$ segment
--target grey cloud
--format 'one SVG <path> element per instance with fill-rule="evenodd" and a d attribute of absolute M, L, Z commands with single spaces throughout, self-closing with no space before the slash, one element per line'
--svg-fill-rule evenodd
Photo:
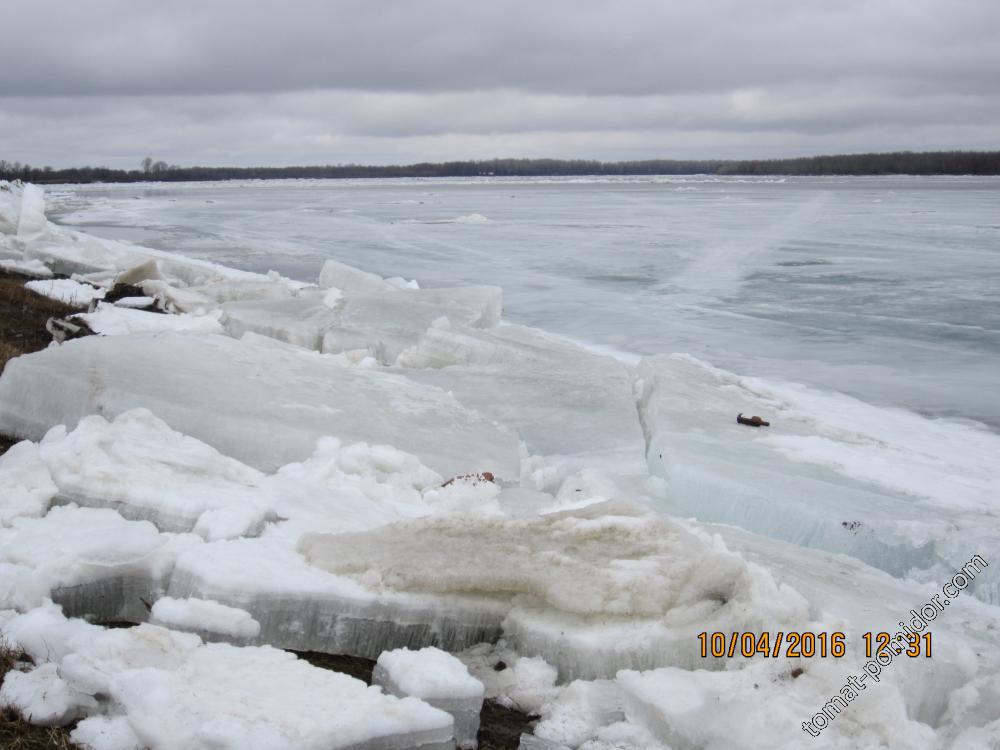
<path fill-rule="evenodd" d="M 196 2 L 154 3 L 119 0 L 37 0 L 5 7 L 5 53 L 0 65 L 0 157 L 58 166 L 88 162 L 130 167 L 146 153 L 184 164 L 388 162 L 502 156 L 592 157 L 597 158 L 776 156 L 843 150 L 998 147 L 1000 45 L 993 39 L 1000 24 L 1000 5 L 992 0 L 838 0 L 716 0 L 696 3 L 660 0 L 504 0 L 491 3 L 453 0 Z"/>

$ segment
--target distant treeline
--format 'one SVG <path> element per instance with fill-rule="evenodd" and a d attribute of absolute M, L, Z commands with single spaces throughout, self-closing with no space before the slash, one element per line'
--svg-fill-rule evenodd
<path fill-rule="evenodd" d="M 146 158 L 137 170 L 122 170 L 90 166 L 66 169 L 56 169 L 0 160 L 0 179 L 16 179 L 44 183 L 125 182 L 152 181 L 195 181 L 243 179 L 439 177 L 510 176 L 673 175 L 709 174 L 716 175 L 1000 175 L 1000 152 L 949 151 L 945 152 L 904 152 L 834 155 L 772 160 L 649 160 L 614 162 L 590 160 L 524 159 L 501 159 L 385 166 L 347 164 L 342 165 L 277 167 L 182 167 Z"/>

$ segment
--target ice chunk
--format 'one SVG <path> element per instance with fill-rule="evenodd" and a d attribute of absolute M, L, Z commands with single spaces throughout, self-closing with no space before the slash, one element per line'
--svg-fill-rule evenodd
<path fill-rule="evenodd" d="M 68 436 L 56 429 L 40 444 L 40 453 L 58 488 L 57 501 L 95 507 L 113 508 L 129 519 L 150 521 L 161 530 L 175 532 L 191 531 L 205 513 L 234 507 L 243 512 L 237 517 L 246 533 L 262 525 L 267 508 L 258 487 L 263 477 L 260 472 L 222 454 L 203 442 L 176 432 L 146 409 L 134 409 L 121 414 L 111 422 L 99 416 L 84 417 Z M 216 518 L 213 525 L 211 516 L 205 519 L 206 530 L 225 521 L 226 517 Z"/>
<path fill-rule="evenodd" d="M 26 288 L 38 294 L 64 303 L 74 307 L 86 307 L 94 300 L 104 298 L 105 290 L 69 279 L 32 280 L 24 284 Z"/>
<path fill-rule="evenodd" d="M 59 677 L 56 664 L 44 664 L 29 672 L 9 671 L 0 688 L 0 707 L 12 708 L 33 724 L 45 726 L 63 726 L 78 718 L 87 711 L 96 708 L 97 704 L 92 697 L 75 690 Z"/>
<path fill-rule="evenodd" d="M 717 672 L 668 668 L 642 673 L 624 670 L 616 677 L 625 694 L 627 714 L 631 720 L 645 726 L 658 740 L 677 750 L 711 747 L 781 749 L 816 747 L 870 747 L 927 748 L 934 744 L 933 729 L 908 717 L 899 693 L 887 683 L 871 684 L 847 709 L 835 714 L 835 720 L 824 721 L 822 732 L 815 741 L 802 727 L 804 721 L 811 721 L 829 700 L 842 689 L 847 671 L 841 661 L 804 661 L 797 678 L 786 663 L 760 660 L 742 669 Z"/>
<path fill-rule="evenodd" d="M 155 298 L 147 296 L 133 296 L 129 297 L 121 297 L 112 303 L 117 307 L 132 309 L 142 309 L 147 308 L 155 304 Z"/>
<path fill-rule="evenodd" d="M 202 315 L 186 314 L 164 314 L 129 308 L 120 304 L 124 299 L 112 304 L 98 302 L 95 312 L 78 314 L 72 317 L 83 321 L 95 333 L 103 335 L 122 335 L 131 333 L 165 331 L 187 331 L 203 333 L 223 333 L 223 328 L 219 320 L 221 313 L 210 313 Z M 129 298 L 142 302 L 137 306 L 145 306 L 151 303 L 152 299 L 147 297 Z"/>
<path fill-rule="evenodd" d="M 594 354 L 530 328 L 508 325 L 483 331 L 453 324 L 449 327 L 430 326 L 417 345 L 400 355 L 398 363 L 409 368 L 403 371 L 413 379 L 449 390 L 462 402 L 518 430 L 531 453 L 545 455 L 548 462 L 555 463 L 561 457 L 565 472 L 587 467 L 599 467 L 623 473 L 646 473 L 644 439 L 636 414 L 631 374 L 618 360 Z"/>
<path fill-rule="evenodd" d="M 325 288 L 336 288 L 344 292 L 377 292 L 392 291 L 396 288 L 377 275 L 355 268 L 331 259 L 324 263 L 319 276 L 319 286 Z"/>
<path fill-rule="evenodd" d="M 142 621 L 147 616 L 143 600 L 152 601 L 165 582 L 164 578 L 173 560 L 173 554 L 165 545 L 165 540 L 151 523 L 127 521 L 111 510 L 66 506 L 53 508 L 44 518 L 14 518 L 9 528 L 0 529 L 0 563 L 9 563 L 0 572 L 0 576 L 17 574 L 17 566 L 24 566 L 32 570 L 31 578 L 37 586 L 72 613 L 90 614 L 109 621 L 121 620 Z M 13 587 L 14 593 L 23 588 L 27 582 L 22 576 Z M 11 606 L 0 601 L 0 610 Z M 0 593 L 6 589 L 0 579 Z"/>
<path fill-rule="evenodd" d="M 220 636 L 241 641 L 253 641 L 260 633 L 260 624 L 246 611 L 224 605 L 212 600 L 196 599 L 175 599 L 171 597 L 162 597 L 156 601 L 151 610 L 150 622 L 170 628 L 198 633 L 202 637 Z"/>
<path fill-rule="evenodd" d="M 962 566 L 977 550 L 995 548 L 1000 542 L 996 505 L 1000 477 L 992 468 L 992 457 L 1000 453 L 1000 437 L 984 430 L 868 405 L 845 396 L 820 394 L 797 386 L 779 386 L 717 370 L 689 357 L 678 355 L 645 360 L 639 371 L 644 385 L 640 409 L 649 444 L 648 459 L 651 470 L 669 480 L 669 512 L 737 525 L 758 533 L 800 544 L 853 555 L 898 577 L 942 565 L 946 570 Z M 771 426 L 755 430 L 735 423 L 739 412 L 770 418 Z M 984 579 L 972 589 L 986 601 L 1000 602 L 1000 588 Z"/>
<path fill-rule="evenodd" d="M 41 458 L 37 446 L 27 441 L 23 441 L 13 446 L 0 456 L 0 527 L 9 525 L 14 518 L 24 516 L 38 517 L 45 514 L 58 489 L 52 479 L 48 469 Z"/>
<path fill-rule="evenodd" d="M 142 750 L 141 743 L 132 730 L 126 716 L 106 716 L 96 715 L 87 718 L 77 724 L 70 734 L 70 740 L 86 750 Z"/>
<path fill-rule="evenodd" d="M 325 331 L 338 319 L 337 313 L 324 304 L 320 296 L 304 294 L 296 297 L 276 299 L 268 299 L 226 303 L 223 307 L 224 312 L 222 320 L 226 330 L 231 336 L 238 338 L 248 332 L 252 332 L 316 351 L 320 350 Z"/>
<path fill-rule="evenodd" d="M 452 715 L 455 723 L 455 738 L 460 747 L 475 747 L 484 695 L 483 684 L 470 675 L 464 664 L 452 655 L 433 647 L 428 647 L 415 651 L 404 648 L 385 652 L 380 655 L 373 672 L 373 683 L 382 687 L 387 693 L 401 697 L 413 696 Z"/>
<path fill-rule="evenodd" d="M 20 241 L 28 241 L 38 239 L 46 232 L 47 224 L 45 216 L 45 202 L 43 189 L 33 184 L 27 184 L 23 186 L 17 227 L 17 236 Z"/>
<path fill-rule="evenodd" d="M 112 417 L 135 407 L 152 408 L 168 425 L 252 466 L 268 471 L 311 454 L 319 437 L 332 434 L 348 442 L 389 443 L 416 456 L 427 466 L 445 477 L 488 471 L 499 477 L 517 478 L 521 472 L 518 436 L 462 406 L 448 393 L 393 375 L 368 369 L 343 367 L 319 354 L 202 334 L 163 333 L 108 337 L 91 336 L 11 360 L 0 377 L 0 432 L 38 439 L 54 424 L 74 425 L 85 415 L 97 413 Z"/>

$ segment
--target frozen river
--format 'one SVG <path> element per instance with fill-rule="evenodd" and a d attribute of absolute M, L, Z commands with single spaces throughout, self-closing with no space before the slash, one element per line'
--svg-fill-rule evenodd
<path fill-rule="evenodd" d="M 103 236 L 115 237 L 255 271 L 275 270 L 298 279 L 314 280 L 324 259 L 333 258 L 383 275 L 415 278 L 425 286 L 488 282 L 504 287 L 505 318 L 632 355 L 683 351 L 730 371 L 839 391 L 882 406 L 899 406 L 925 415 L 978 420 L 998 429 L 1000 418 L 1000 180 L 965 178 L 680 178 L 289 181 L 63 187 L 49 194 L 56 221 Z"/>

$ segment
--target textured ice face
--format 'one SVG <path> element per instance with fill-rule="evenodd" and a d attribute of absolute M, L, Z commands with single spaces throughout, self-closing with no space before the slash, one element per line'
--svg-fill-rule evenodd
<path fill-rule="evenodd" d="M 304 536 L 299 548 L 311 563 L 337 574 L 351 576 L 368 585 L 393 590 L 444 593 L 478 592 L 513 595 L 527 594 L 567 613 L 662 616 L 674 607 L 709 602 L 721 605 L 735 596 L 746 572 L 738 558 L 713 551 L 669 521 L 624 504 L 613 507 L 600 503 L 578 511 L 526 518 L 460 515 L 412 520 L 354 534 Z"/>

